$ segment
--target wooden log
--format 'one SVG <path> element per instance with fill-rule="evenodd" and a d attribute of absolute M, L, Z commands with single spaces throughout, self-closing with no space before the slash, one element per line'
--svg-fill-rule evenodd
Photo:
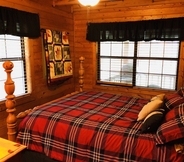
<path fill-rule="evenodd" d="M 5 104 L 7 109 L 6 110 L 8 114 L 7 119 L 6 118 L 8 133 L 7 131 L 8 136 L 8 140 L 15 141 L 16 134 L 17 120 L 15 114 L 16 109 L 15 108 L 16 103 L 14 94 L 15 87 L 14 82 L 11 77 L 11 73 L 14 66 L 12 62 L 10 61 L 5 61 L 3 64 L 3 66 L 7 75 L 7 79 L 4 86 L 5 92 L 7 93 L 6 100 Z"/>
<path fill-rule="evenodd" d="M 84 57 L 80 57 L 79 59 L 80 63 L 79 68 L 79 87 L 80 87 L 79 91 L 82 92 L 83 91 L 84 77 L 84 68 L 83 67 Z"/>

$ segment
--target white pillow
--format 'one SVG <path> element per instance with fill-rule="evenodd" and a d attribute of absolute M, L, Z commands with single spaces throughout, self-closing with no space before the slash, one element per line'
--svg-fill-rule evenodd
<path fill-rule="evenodd" d="M 139 112 L 137 121 L 144 120 L 147 115 L 151 112 L 161 107 L 163 102 L 163 101 L 159 99 L 155 99 L 157 100 L 154 100 L 148 103 L 144 106 L 140 112 Z"/>
<path fill-rule="evenodd" d="M 166 94 L 160 94 L 156 96 L 155 95 L 152 99 L 151 97 L 151 101 L 158 99 L 162 100 L 163 102 L 165 95 Z"/>

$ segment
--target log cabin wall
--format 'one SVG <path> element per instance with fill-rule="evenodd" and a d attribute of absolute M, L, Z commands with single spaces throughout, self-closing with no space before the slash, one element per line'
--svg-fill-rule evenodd
<path fill-rule="evenodd" d="M 42 54 L 42 41 L 41 37 L 37 39 L 31 39 L 28 41 L 29 53 L 28 59 L 30 60 L 30 72 L 29 77 L 30 75 L 31 91 L 32 91 L 30 95 L 17 99 L 16 100 L 16 105 L 17 113 L 24 110 L 28 109 L 40 104 L 54 99 L 74 91 L 75 90 L 74 85 L 74 78 L 72 78 L 60 85 L 50 88 L 48 88 L 46 78 L 45 67 L 44 62 L 44 58 Z M 71 6 L 66 6 L 61 10 L 56 9 L 52 5 L 52 1 L 50 0 L 47 1 L 43 0 L 4 0 L 0 2 L 0 6 L 11 7 L 20 10 L 36 13 L 38 13 L 40 17 L 40 22 L 41 28 L 47 28 L 55 30 L 64 31 L 68 31 L 69 33 L 70 51 L 73 59 L 73 33 L 74 35 L 73 26 L 73 16 L 71 12 Z M 0 137 L 7 138 L 7 134 L 6 121 L 7 114 L 4 102 L 0 102 Z"/>
<path fill-rule="evenodd" d="M 12 7 L 21 10 L 38 13 L 40 17 L 41 28 L 48 28 L 56 30 L 65 30 L 69 32 L 70 49 L 74 71 L 74 77 L 60 85 L 50 88 L 47 87 L 44 69 L 42 51 L 42 43 L 41 38 L 29 40 L 29 48 L 30 54 L 28 58 L 30 61 L 30 83 L 32 87 L 32 91 L 31 95 L 22 98 L 16 99 L 17 105 L 16 107 L 17 113 L 24 110 L 46 102 L 79 89 L 78 82 L 78 70 L 79 62 L 78 60 L 81 55 L 85 57 L 84 67 L 85 69 L 85 76 L 84 89 L 87 90 L 93 89 L 93 90 L 110 92 L 115 93 L 120 93 L 126 95 L 130 95 L 142 97 L 150 97 L 161 92 L 158 91 L 145 89 L 116 87 L 112 86 L 97 86 L 95 82 L 96 78 L 96 44 L 91 42 L 86 41 L 86 27 L 87 22 L 115 22 L 143 20 L 165 18 L 180 17 L 184 17 L 184 1 L 172 0 L 116 0 L 107 2 L 103 1 L 96 6 L 89 9 L 78 4 L 72 5 L 57 6 L 53 7 L 52 4 L 52 0 L 5 0 L 0 2 L 0 6 Z M 7 115 L 4 102 L 0 102 L 0 137 L 7 137 L 6 120 Z M 184 71 L 182 66 L 179 70 L 179 86 L 183 86 L 183 75 Z M 181 50 L 181 55 L 180 62 L 183 66 L 184 58 L 184 46 L 182 43 Z"/>
<path fill-rule="evenodd" d="M 115 93 L 119 93 L 125 95 L 129 95 L 139 97 L 145 97 L 149 98 L 154 95 L 165 92 L 166 93 L 173 93 L 169 91 L 162 91 L 152 90 L 144 88 L 145 89 L 135 88 L 130 88 L 110 86 L 100 86 L 95 84 L 96 76 L 96 44 L 85 40 L 86 34 L 87 22 L 119 22 L 145 20 L 156 19 L 169 18 L 184 17 L 184 1 L 172 0 L 125 0 L 121 1 L 116 0 L 107 2 L 102 1 L 97 5 L 93 7 L 90 7 L 87 12 L 87 8 L 80 5 L 73 5 L 74 19 L 74 32 L 75 30 L 74 39 L 74 49 L 76 58 L 82 55 L 85 57 L 84 67 L 85 69 L 84 79 L 85 77 L 84 86 L 85 89 L 92 89 L 110 92 Z M 178 88 L 182 86 L 184 81 L 183 78 L 184 68 L 183 64 L 184 60 L 184 49 L 183 42 L 180 50 L 181 54 L 180 63 L 181 65 L 179 69 L 179 81 Z"/>

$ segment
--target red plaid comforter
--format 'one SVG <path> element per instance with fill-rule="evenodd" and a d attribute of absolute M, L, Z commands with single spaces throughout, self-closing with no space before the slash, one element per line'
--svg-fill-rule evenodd
<path fill-rule="evenodd" d="M 51 158 L 65 162 L 142 162 L 180 162 L 180 157 L 176 153 L 172 145 L 167 146 L 163 145 L 159 146 L 155 146 L 154 134 L 140 134 L 141 122 L 137 122 L 137 116 L 142 107 L 149 101 L 144 99 L 129 97 L 97 92 L 82 92 L 63 99 L 58 100 L 55 102 L 40 106 L 26 117 L 21 123 L 19 127 L 19 132 L 17 137 L 17 141 L 27 146 L 29 150 L 34 150 L 45 154 Z"/>

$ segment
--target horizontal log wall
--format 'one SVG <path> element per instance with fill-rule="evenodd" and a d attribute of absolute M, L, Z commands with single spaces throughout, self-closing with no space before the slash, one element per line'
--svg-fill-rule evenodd
<path fill-rule="evenodd" d="M 172 0 L 136 0 L 128 1 L 130 0 L 125 0 L 121 1 L 101 2 L 95 6 L 90 8 L 84 7 L 80 5 L 76 5 L 73 7 L 74 17 L 74 28 L 75 32 L 74 39 L 75 43 L 74 45 L 74 49 L 76 57 L 83 55 L 85 58 L 85 64 L 84 62 L 85 69 L 85 73 L 84 78 L 85 76 L 84 88 L 89 89 L 93 89 L 114 93 L 119 93 L 125 95 L 140 97 L 144 97 L 149 98 L 159 93 L 173 93 L 170 91 L 160 91 L 152 89 L 132 88 L 127 88 L 112 86 L 97 86 L 95 82 L 96 76 L 96 62 L 97 64 L 96 55 L 96 44 L 85 40 L 86 36 L 87 22 L 120 22 L 141 20 L 160 19 L 165 18 L 184 17 L 184 1 Z M 180 50 L 181 52 L 180 64 L 183 65 L 179 69 L 179 82 L 178 87 L 183 86 L 184 80 L 183 81 L 184 69 L 183 63 L 184 61 L 184 57 L 183 42 Z"/>
<path fill-rule="evenodd" d="M 29 83 L 31 86 L 31 94 L 26 96 L 27 97 L 16 98 L 16 102 L 17 104 L 16 108 L 17 110 L 16 114 L 26 109 L 32 108 L 37 105 L 41 104 L 59 97 L 72 92 L 75 90 L 74 83 L 74 77 L 70 79 L 62 84 L 49 88 L 47 85 L 45 68 L 44 59 L 45 59 L 42 53 L 42 42 L 41 37 L 37 39 L 32 39 L 28 41 L 30 43 L 28 44 L 30 55 L 26 58 L 30 60 L 29 71 Z M 73 25 L 73 15 L 71 12 L 71 6 L 64 7 L 60 10 L 52 6 L 52 1 L 48 0 L 48 3 L 44 0 L 4 0 L 0 2 L 0 6 L 4 6 L 14 8 L 25 11 L 36 13 L 38 13 L 40 17 L 40 22 L 41 28 L 47 28 L 55 30 L 64 31 L 68 31 L 69 33 L 70 53 L 71 51 L 72 58 L 75 58 L 73 50 L 73 40 L 74 36 Z M 5 110 L 5 103 L 0 101 L 0 137 L 7 137 L 6 120 L 7 114 Z"/>
<path fill-rule="evenodd" d="M 29 40 L 29 47 L 30 54 L 27 59 L 30 59 L 30 72 L 29 76 L 31 79 L 32 92 L 29 96 L 17 99 L 17 112 L 27 109 L 56 98 L 63 95 L 79 89 L 78 82 L 78 72 L 79 62 L 78 60 L 81 55 L 85 57 L 84 65 L 85 71 L 85 78 L 84 87 L 86 90 L 90 89 L 110 92 L 115 93 L 120 93 L 126 95 L 132 95 L 142 97 L 150 97 L 159 93 L 158 91 L 152 90 L 151 93 L 146 89 L 114 87 L 112 86 L 96 86 L 95 82 L 96 76 L 96 47 L 95 43 L 86 41 L 86 34 L 87 22 L 103 22 L 130 21 L 154 19 L 165 18 L 180 17 L 184 17 L 184 1 L 172 0 L 130 0 L 101 2 L 96 6 L 88 9 L 78 4 L 73 6 L 68 5 L 64 6 L 52 6 L 52 0 L 5 0 L 0 2 L 0 5 L 14 8 L 39 14 L 41 26 L 43 28 L 48 28 L 58 30 L 65 30 L 69 32 L 70 50 L 72 57 L 74 72 L 74 77 L 67 81 L 61 85 L 52 88 L 48 88 L 46 82 L 44 64 L 41 45 L 42 43 L 41 38 Z M 4 102 L 0 102 L 0 137 L 6 137 L 6 114 Z M 180 85 L 183 85 L 183 74 L 184 72 L 183 67 L 180 67 L 179 72 Z M 182 55 L 180 59 L 181 64 L 184 65 L 184 56 L 183 44 L 181 50 Z"/>

